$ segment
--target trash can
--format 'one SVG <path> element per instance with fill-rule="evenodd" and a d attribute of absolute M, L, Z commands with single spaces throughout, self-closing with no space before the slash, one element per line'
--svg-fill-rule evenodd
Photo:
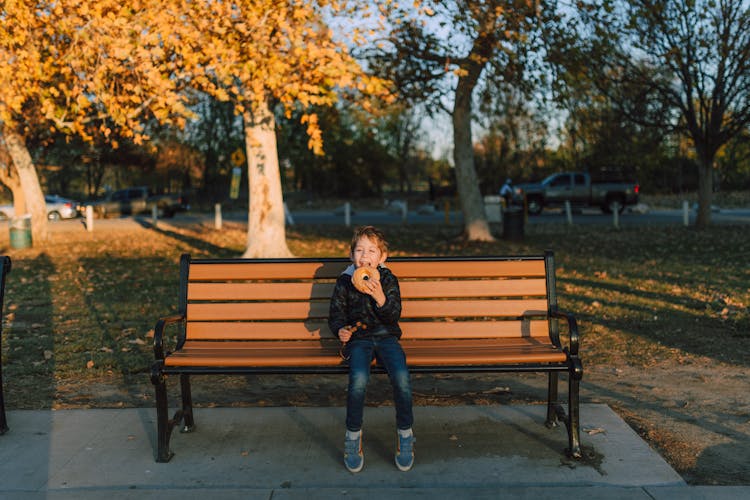
<path fill-rule="evenodd" d="M 504 210 L 503 213 L 503 238 L 510 240 L 521 240 L 524 236 L 524 213 L 522 209 L 517 207 L 512 207 Z"/>
<path fill-rule="evenodd" d="M 31 222 L 31 214 L 10 218 L 9 224 L 10 226 L 10 244 L 11 248 L 21 249 L 32 247 Z"/>
<path fill-rule="evenodd" d="M 485 215 L 488 222 L 493 223 L 501 223 L 501 196 L 495 196 L 489 195 L 484 197 L 484 203 Z"/>

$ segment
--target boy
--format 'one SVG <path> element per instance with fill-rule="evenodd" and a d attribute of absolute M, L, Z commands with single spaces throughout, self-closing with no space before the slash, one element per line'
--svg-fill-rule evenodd
<path fill-rule="evenodd" d="M 349 361 L 349 371 L 344 462 L 347 469 L 354 473 L 361 471 L 364 465 L 362 446 L 362 426 L 366 387 L 369 378 L 371 362 L 375 357 L 386 370 L 393 387 L 397 428 L 397 445 L 395 459 L 398 470 L 407 471 L 414 465 L 414 438 L 412 430 L 413 419 L 410 380 L 404 352 L 399 342 L 401 331 L 398 322 L 401 312 L 400 291 L 397 278 L 384 265 L 388 252 L 388 245 L 382 232 L 370 225 L 356 229 L 351 243 L 350 258 L 352 263 L 337 280 L 330 304 L 329 327 L 345 344 L 344 351 Z M 352 283 L 352 276 L 355 270 L 362 267 L 377 268 L 381 277 L 368 280 L 363 291 L 358 291 Z"/>

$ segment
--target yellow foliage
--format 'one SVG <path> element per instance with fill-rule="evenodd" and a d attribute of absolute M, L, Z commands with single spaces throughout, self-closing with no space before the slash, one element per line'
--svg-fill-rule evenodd
<path fill-rule="evenodd" d="M 142 124 L 149 116 L 170 124 L 181 124 L 191 116 L 185 90 L 189 85 L 223 100 L 233 102 L 239 112 L 253 109 L 272 100 L 287 108 L 333 105 L 339 89 L 352 88 L 364 94 L 387 96 L 385 83 L 366 75 L 344 44 L 335 40 L 323 17 L 323 8 L 334 14 L 357 7 L 358 2 L 311 0 L 239 0 L 220 2 L 186 0 L 98 0 L 94 2 L 78 0 L 6 0 L 0 7 L 0 122 L 13 128 L 44 119 L 58 129 L 90 139 L 96 134 L 109 138 L 110 128 L 101 128 L 103 117 L 112 121 L 124 136 L 140 141 L 145 139 Z M 321 136 L 315 115 L 308 115 L 307 126 L 312 150 L 322 152 Z"/>
<path fill-rule="evenodd" d="M 191 34 L 198 37 L 196 44 L 175 45 L 174 49 L 185 62 L 185 71 L 193 76 L 192 84 L 220 99 L 232 101 L 240 111 L 253 109 L 272 100 L 276 101 L 288 111 L 296 107 L 323 106 L 335 104 L 337 98 L 336 89 L 354 87 L 363 92 L 386 94 L 386 84 L 368 76 L 350 55 L 346 46 L 336 41 L 325 23 L 319 6 L 322 2 L 295 0 L 280 3 L 276 0 L 238 0 L 233 2 L 185 3 L 182 8 L 189 9 L 189 15 L 184 16 L 192 26 L 179 26 L 181 39 Z M 317 119 L 306 118 L 310 148 L 322 154 L 322 140 Z M 344 12 L 346 2 L 328 2 L 327 6 L 335 12 Z"/>

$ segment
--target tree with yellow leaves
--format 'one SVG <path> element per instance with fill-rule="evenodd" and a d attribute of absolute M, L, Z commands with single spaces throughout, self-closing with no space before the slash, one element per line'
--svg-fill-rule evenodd
<path fill-rule="evenodd" d="M 182 47 L 175 47 L 185 64 L 184 70 L 192 75 L 190 84 L 222 100 L 231 101 L 243 119 L 248 170 L 249 198 L 248 235 L 245 257 L 280 257 L 292 255 L 286 243 L 285 218 L 277 149 L 274 110 L 278 108 L 290 116 L 293 111 L 302 110 L 302 120 L 307 126 L 310 148 L 321 153 L 323 145 L 316 114 L 305 111 L 314 106 L 333 105 L 337 100 L 337 90 L 352 89 L 367 95 L 386 95 L 382 81 L 369 77 L 352 57 L 344 44 L 335 40 L 333 34 L 324 21 L 324 8 L 332 15 L 343 14 L 347 7 L 345 2 L 298 0 L 237 0 L 225 2 L 184 2 L 190 24 L 173 24 L 176 38 L 184 37 Z M 188 43 L 194 34 L 202 35 L 193 43 Z"/>
<path fill-rule="evenodd" d="M 0 7 L 0 131 L 23 188 L 35 238 L 46 239 L 46 222 L 43 197 L 25 139 L 30 129 L 41 124 L 91 140 L 95 136 L 110 138 L 113 129 L 139 143 L 146 139 L 143 122 L 152 117 L 166 124 L 181 126 L 189 115 L 185 90 L 187 85 L 233 103 L 244 120 L 250 197 L 247 257 L 287 256 L 283 207 L 273 111 L 278 106 L 290 115 L 293 110 L 336 103 L 338 89 L 352 88 L 371 95 L 384 92 L 380 81 L 367 76 L 342 43 L 336 41 L 324 22 L 323 8 L 333 15 L 345 11 L 345 2 L 318 0 L 243 0 L 222 2 L 174 0 L 153 0 L 132 2 L 65 0 L 36 2 L 9 0 Z M 322 151 L 322 140 L 315 113 L 303 114 L 313 151 Z"/>
<path fill-rule="evenodd" d="M 32 214 L 32 234 L 35 242 L 47 239 L 47 224 L 45 204 L 36 170 L 25 141 L 36 127 L 45 126 L 69 134 L 77 134 L 88 140 L 96 136 L 108 138 L 114 128 L 137 143 L 145 140 L 142 123 L 151 116 L 165 123 L 181 124 L 188 112 L 180 85 L 183 80 L 175 78 L 174 55 L 166 50 L 161 33 L 163 24 L 172 20 L 164 14 L 167 3 L 160 0 L 122 2 L 111 0 L 92 2 L 76 0 L 35 1 L 7 0 L 0 7 L 0 130 L 3 144 L 24 194 L 25 211 Z"/>

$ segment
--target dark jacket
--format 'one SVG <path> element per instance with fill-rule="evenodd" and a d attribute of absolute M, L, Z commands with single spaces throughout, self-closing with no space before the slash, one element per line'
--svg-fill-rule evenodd
<path fill-rule="evenodd" d="M 399 285 L 396 276 L 388 269 L 382 266 L 378 267 L 382 287 L 387 300 L 382 307 L 378 307 L 374 299 L 369 295 L 359 292 L 353 285 L 351 280 L 354 266 L 350 266 L 338 278 L 331 298 L 328 321 L 331 332 L 337 337 L 340 328 L 347 326 L 353 326 L 360 322 L 367 327 L 357 329 L 354 333 L 352 338 L 380 335 L 394 335 L 400 338 L 401 330 L 398 323 L 401 313 L 401 301 Z"/>

